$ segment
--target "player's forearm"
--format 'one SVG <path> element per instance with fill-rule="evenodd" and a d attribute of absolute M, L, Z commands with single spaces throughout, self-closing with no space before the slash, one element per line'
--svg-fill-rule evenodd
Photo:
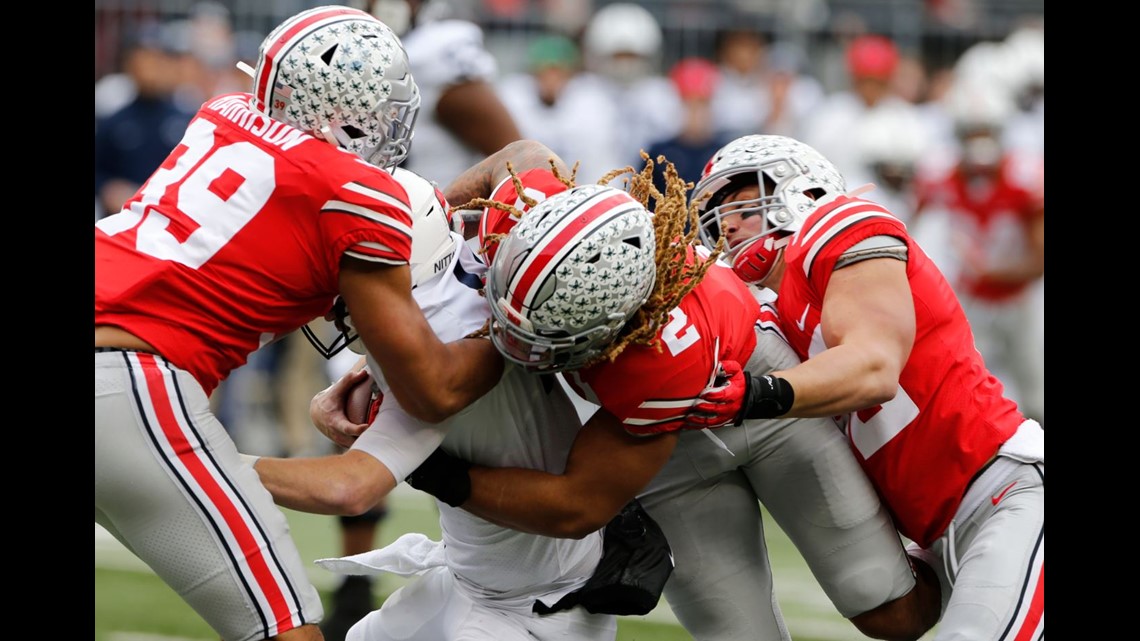
<path fill-rule="evenodd" d="M 303 512 L 333 515 L 359 515 L 370 509 L 393 489 L 396 483 L 391 474 L 385 474 L 378 469 L 368 470 L 368 462 L 358 457 L 369 457 L 365 454 L 349 452 L 343 455 L 305 458 L 260 458 L 254 467 L 263 484 L 279 506 Z"/>
<path fill-rule="evenodd" d="M 558 475 L 522 469 L 471 468 L 468 473 L 472 492 L 462 507 L 481 517 L 504 526 L 532 533 L 561 538 L 581 538 L 605 525 L 658 474 L 676 447 L 676 433 L 645 437 L 634 437 L 625 432 L 620 421 L 606 410 L 600 408 L 578 433 L 562 474 Z"/>
<path fill-rule="evenodd" d="M 786 380 L 794 391 L 794 403 L 787 415 L 797 417 L 830 417 L 882 404 L 892 399 L 898 391 L 898 378 L 901 370 L 894 360 L 873 350 L 865 350 L 857 347 L 840 345 L 826 350 L 789 370 L 773 372 L 772 375 Z"/>
<path fill-rule="evenodd" d="M 436 106 L 436 118 L 443 126 L 467 146 L 484 155 L 493 154 L 508 144 L 521 138 L 521 134 L 510 112 L 489 83 L 482 81 L 473 81 L 452 86 L 443 93 Z"/>
<path fill-rule="evenodd" d="M 602 527 L 619 511 L 624 502 L 612 507 L 613 502 L 587 489 L 573 487 L 566 477 L 532 470 L 517 468 L 493 468 L 473 467 L 469 472 L 471 483 L 471 496 L 460 507 L 480 517 L 507 528 L 535 534 L 559 538 L 582 538 Z"/>
<path fill-rule="evenodd" d="M 424 421 L 438 423 L 454 415 L 488 392 L 501 378 L 504 365 L 502 357 L 489 339 L 465 339 L 443 344 L 440 358 L 423 359 L 421 367 L 410 368 L 408 377 L 392 377 L 388 379 L 393 392 L 406 412 Z"/>

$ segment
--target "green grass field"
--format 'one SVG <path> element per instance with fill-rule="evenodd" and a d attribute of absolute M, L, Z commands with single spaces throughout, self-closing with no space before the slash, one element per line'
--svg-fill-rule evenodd
<path fill-rule="evenodd" d="M 217 637 L 202 620 L 140 562 L 102 530 L 96 526 L 95 555 L 95 641 L 216 641 Z M 799 555 L 769 518 L 766 524 L 779 601 L 793 638 L 799 641 L 856 641 L 864 639 L 851 624 L 838 615 L 813 579 Z M 378 546 L 389 543 L 404 532 L 418 531 L 438 539 L 439 527 L 433 501 L 425 495 L 402 485 L 391 498 L 390 516 L 384 523 L 377 542 Z M 306 560 L 340 555 L 337 523 L 334 518 L 287 511 L 293 535 Z M 691 641 L 691 637 L 679 626 L 664 603 L 646 617 L 625 617 L 619 621 L 618 641 Z M 321 592 L 329 612 L 329 597 L 340 578 L 314 565 L 309 576 Z M 395 576 L 385 576 L 377 584 L 376 605 L 401 586 L 404 580 Z"/>

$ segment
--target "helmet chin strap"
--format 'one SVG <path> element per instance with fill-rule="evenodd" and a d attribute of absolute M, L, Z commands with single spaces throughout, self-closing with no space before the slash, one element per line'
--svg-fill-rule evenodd
<path fill-rule="evenodd" d="M 783 245 L 778 250 L 773 260 L 773 264 L 766 275 L 755 283 L 753 284 L 763 287 L 775 290 L 779 287 L 770 287 L 768 283 L 778 271 L 782 272 L 782 264 L 784 248 L 787 244 L 786 240 Z"/>
<path fill-rule="evenodd" d="M 877 186 L 873 183 L 866 183 L 849 191 L 847 195 L 851 197 L 858 197 L 869 192 L 874 190 Z M 821 200 L 821 204 L 827 201 Z"/>

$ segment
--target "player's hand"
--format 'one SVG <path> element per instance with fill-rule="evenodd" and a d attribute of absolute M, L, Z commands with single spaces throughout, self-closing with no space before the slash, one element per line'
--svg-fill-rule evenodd
<path fill-rule="evenodd" d="M 338 445 L 346 448 L 351 446 L 358 436 L 368 428 L 369 424 L 356 422 L 351 419 L 348 414 L 350 393 L 362 386 L 366 386 L 370 376 L 366 368 L 348 372 L 329 387 L 315 395 L 310 403 L 310 417 L 313 423 L 321 433 Z"/>
<path fill-rule="evenodd" d="M 742 409 L 749 394 L 750 376 L 737 362 L 730 360 L 720 362 L 720 369 L 712 384 L 705 388 L 686 416 L 685 427 L 691 429 L 716 428 L 731 424 L 740 425 L 743 419 Z"/>
<path fill-rule="evenodd" d="M 469 471 L 472 463 L 449 454 L 439 447 L 414 471 L 405 479 L 411 486 L 429 494 L 453 507 L 459 507 L 469 498 L 471 491 Z"/>

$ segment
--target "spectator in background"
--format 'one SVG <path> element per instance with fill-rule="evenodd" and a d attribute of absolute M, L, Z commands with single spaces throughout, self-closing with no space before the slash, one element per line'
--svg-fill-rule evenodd
<path fill-rule="evenodd" d="M 863 16 L 853 9 L 844 9 L 831 14 L 825 36 L 812 50 L 812 76 L 820 81 L 826 94 L 851 90 L 851 77 L 848 69 L 847 50 L 853 41 L 868 34 L 868 25 Z"/>
<path fill-rule="evenodd" d="M 853 133 L 857 141 L 862 170 L 869 174 L 877 188 L 863 197 L 878 203 L 905 223 L 911 220 L 916 205 L 914 187 L 914 180 L 928 148 L 928 133 L 923 122 L 916 113 L 910 112 L 873 111 L 863 119 L 860 129 Z"/>
<path fill-rule="evenodd" d="M 586 70 L 580 82 L 593 84 L 605 95 L 617 113 L 617 151 L 620 165 L 641 166 L 640 153 L 656 141 L 673 137 L 680 129 L 683 110 L 673 84 L 661 74 L 662 32 L 657 19 L 644 7 L 631 3 L 616 3 L 607 5 L 596 12 L 588 24 L 583 35 L 583 48 Z"/>
<path fill-rule="evenodd" d="M 527 50 L 527 72 L 507 75 L 498 85 L 500 96 L 515 118 L 524 137 L 541 141 L 569 164 L 579 163 L 577 177 L 583 182 L 594 182 L 607 172 L 621 165 L 625 158 L 619 155 L 615 142 L 617 138 L 616 110 L 607 96 L 596 83 L 575 81 L 581 70 L 580 52 L 576 44 L 567 37 L 557 34 L 546 34 L 532 41 Z"/>
<path fill-rule="evenodd" d="M 866 169 L 860 158 L 859 142 L 856 133 L 862 128 L 864 121 L 874 113 L 881 111 L 889 112 L 891 118 L 913 118 L 916 107 L 895 94 L 891 84 L 900 58 L 896 45 L 888 38 L 876 35 L 865 35 L 852 41 L 846 52 L 847 67 L 851 80 L 851 90 L 832 93 L 805 119 L 800 137 L 803 142 L 814 148 L 831 161 L 844 176 L 848 185 L 855 187 L 873 181 L 873 177 Z"/>
<path fill-rule="evenodd" d="M 1044 425 L 1044 359 L 1043 310 L 1034 290 L 1044 278 L 1044 157 L 1024 150 L 1011 150 L 1003 143 L 1004 127 L 1016 108 L 1006 88 L 971 81 L 971 76 L 959 74 L 946 100 L 960 145 L 959 158 L 948 170 L 920 187 L 920 215 L 936 212 L 948 217 L 952 249 L 956 252 L 957 278 L 951 281 L 973 328 L 975 343 L 990 368 L 1009 386 L 1008 395 L 1017 401 L 1022 412 Z"/>
<path fill-rule="evenodd" d="M 195 110 L 206 100 L 229 90 L 222 82 L 229 79 L 237 61 L 236 48 L 229 9 L 218 2 L 201 1 L 194 4 L 187 18 L 171 22 L 170 27 L 170 45 L 176 50 L 180 79 L 174 98 L 185 108 Z M 249 87 L 247 83 L 237 88 L 244 91 Z"/>
<path fill-rule="evenodd" d="M 757 133 L 792 133 L 804 117 L 825 98 L 822 87 L 813 77 L 799 73 L 798 56 L 788 47 L 769 48 L 768 37 L 756 29 L 731 26 L 717 34 L 716 56 L 721 78 L 712 100 L 713 117 L 726 142 L 738 136 Z"/>
<path fill-rule="evenodd" d="M 140 25 L 128 40 L 123 50 L 122 67 L 134 87 L 134 97 L 122 107 L 96 122 L 94 143 L 95 195 L 104 215 L 115 214 L 159 166 L 179 141 L 194 113 L 180 107 L 173 98 L 177 83 L 173 53 L 167 45 L 169 34 L 161 24 L 150 22 Z"/>
<path fill-rule="evenodd" d="M 718 87 L 719 73 L 715 64 L 702 58 L 687 58 L 676 63 L 670 71 L 669 76 L 681 99 L 684 110 L 681 131 L 676 136 L 651 145 L 647 152 L 655 162 L 660 154 L 674 165 L 680 177 L 687 182 L 695 184 L 708 161 L 727 141 L 715 128 L 710 107 L 710 102 Z M 665 167 L 659 164 L 654 170 L 654 185 L 664 194 L 665 182 Z"/>
<path fill-rule="evenodd" d="M 496 92 L 493 84 L 498 72 L 497 60 L 485 49 L 482 29 L 475 23 L 450 16 L 450 6 L 439 0 L 372 0 L 369 4 L 371 12 L 401 35 L 421 94 L 421 112 L 412 149 L 403 166 L 441 185 L 446 185 L 466 168 L 521 137 L 518 126 Z"/>

